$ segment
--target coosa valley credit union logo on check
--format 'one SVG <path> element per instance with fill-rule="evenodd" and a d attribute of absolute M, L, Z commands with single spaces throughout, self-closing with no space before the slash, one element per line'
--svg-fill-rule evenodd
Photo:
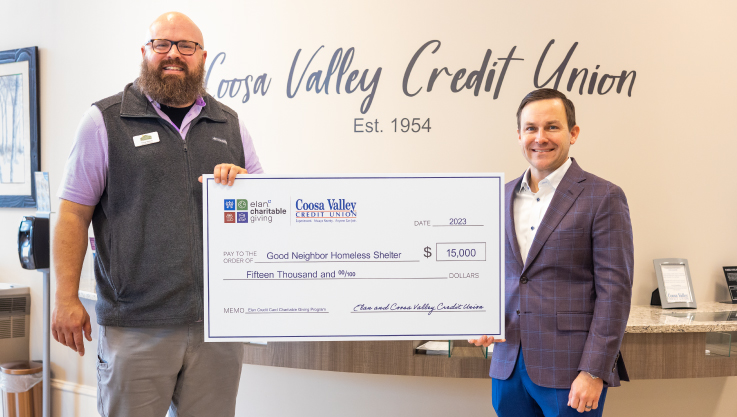
<path fill-rule="evenodd" d="M 356 202 L 347 201 L 346 199 L 329 199 L 322 201 L 308 201 L 301 199 L 296 199 L 295 210 L 296 222 L 336 223 L 345 223 L 356 222 L 357 218 Z"/>
<path fill-rule="evenodd" d="M 224 223 L 257 223 L 259 222 L 272 223 L 274 215 L 282 215 L 287 213 L 286 209 L 274 207 L 271 200 L 263 201 L 258 201 L 254 200 L 250 202 L 246 199 L 224 199 Z"/>

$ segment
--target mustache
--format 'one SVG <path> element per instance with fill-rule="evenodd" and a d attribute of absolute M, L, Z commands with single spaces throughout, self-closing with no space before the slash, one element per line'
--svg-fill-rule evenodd
<path fill-rule="evenodd" d="M 167 66 L 175 65 L 183 68 L 185 74 L 189 74 L 189 68 L 187 64 L 178 58 L 169 58 L 171 59 L 162 60 L 158 66 L 158 70 L 161 71 Z"/>

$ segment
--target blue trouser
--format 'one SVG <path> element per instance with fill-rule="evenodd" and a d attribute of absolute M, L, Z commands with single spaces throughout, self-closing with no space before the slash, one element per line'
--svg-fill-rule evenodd
<path fill-rule="evenodd" d="M 608 387 L 603 388 L 598 404 L 598 408 L 581 414 L 575 409 L 567 405 L 570 389 L 558 389 L 539 386 L 532 382 L 527 372 L 521 348 L 520 349 L 515 368 L 507 380 L 492 379 L 492 403 L 498 417 L 544 417 L 573 416 L 598 417 L 602 415 Z"/>

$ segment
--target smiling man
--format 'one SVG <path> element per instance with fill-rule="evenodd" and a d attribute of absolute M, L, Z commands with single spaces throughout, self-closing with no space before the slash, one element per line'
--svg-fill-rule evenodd
<path fill-rule="evenodd" d="M 493 351 L 491 368 L 493 405 L 499 417 L 518 416 L 569 416 L 584 412 L 593 416 L 601 416 L 608 387 L 620 386 L 620 380 L 628 380 L 623 360 L 619 351 L 629 313 L 633 278 L 633 238 L 627 201 L 621 188 L 581 169 L 576 161 L 569 157 L 569 149 L 578 140 L 580 129 L 576 122 L 574 104 L 563 94 L 553 89 L 541 89 L 529 93 L 522 101 L 517 112 L 519 146 L 530 166 L 522 176 L 505 185 L 506 218 L 505 263 L 506 341 L 484 336 L 470 342 L 486 346 L 499 341 Z"/>
<path fill-rule="evenodd" d="M 236 113 L 205 92 L 204 84 L 206 52 L 201 31 L 187 16 L 172 11 L 157 18 L 150 26 L 142 48 L 141 76 L 119 93 L 93 104 L 81 120 L 59 193 L 61 199 L 54 237 L 54 266 L 57 285 L 52 327 L 53 338 L 82 355 L 85 351 L 83 337 L 91 340 L 90 317 L 79 300 L 78 289 L 90 221 L 96 238 L 95 276 L 97 293 L 96 314 L 100 327 L 97 353 L 98 389 L 98 410 L 102 416 L 162 417 L 169 411 L 174 416 L 234 416 L 244 348 L 241 343 L 204 343 L 203 311 L 202 204 L 201 173 L 214 172 L 216 183 L 232 185 L 237 174 L 262 172 L 250 135 Z"/>

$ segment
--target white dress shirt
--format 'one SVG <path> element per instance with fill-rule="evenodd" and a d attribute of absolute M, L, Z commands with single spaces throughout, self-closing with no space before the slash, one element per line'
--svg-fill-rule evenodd
<path fill-rule="evenodd" d="M 529 251 L 538 228 L 553 198 L 556 189 L 570 166 L 572 162 L 569 157 L 565 163 L 539 183 L 537 193 L 533 193 L 529 186 L 530 168 L 527 169 L 523 177 L 519 190 L 515 193 L 513 205 L 514 224 L 518 243 L 523 262 L 526 264 Z"/>

